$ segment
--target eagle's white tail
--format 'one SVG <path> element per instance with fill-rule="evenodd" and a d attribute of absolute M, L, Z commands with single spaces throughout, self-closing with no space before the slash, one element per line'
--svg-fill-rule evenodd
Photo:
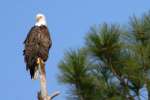
<path fill-rule="evenodd" d="M 39 77 L 39 70 L 36 70 L 34 74 L 33 80 L 37 80 Z"/>

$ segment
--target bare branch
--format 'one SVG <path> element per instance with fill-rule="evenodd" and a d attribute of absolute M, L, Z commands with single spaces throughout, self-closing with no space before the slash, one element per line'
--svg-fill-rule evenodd
<path fill-rule="evenodd" d="M 61 93 L 59 91 L 52 93 L 51 97 L 50 95 L 49 97 L 48 94 L 46 82 L 46 78 L 45 65 L 42 59 L 40 58 L 38 58 L 37 61 L 38 66 L 40 73 L 40 92 L 38 92 L 38 100 L 51 100 L 55 97 L 59 95 Z"/>
<path fill-rule="evenodd" d="M 53 93 L 52 93 L 50 97 L 49 96 L 50 99 L 48 100 L 51 100 L 55 97 L 59 95 L 60 93 L 61 92 L 57 91 Z"/>

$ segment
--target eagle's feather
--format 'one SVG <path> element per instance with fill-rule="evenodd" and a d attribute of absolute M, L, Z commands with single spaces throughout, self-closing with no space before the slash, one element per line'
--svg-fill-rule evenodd
<path fill-rule="evenodd" d="M 24 42 L 25 46 L 23 53 L 26 64 L 26 69 L 30 71 L 31 78 L 34 78 L 35 73 L 38 69 L 37 62 L 37 58 L 39 57 L 45 62 L 48 58 L 49 50 L 52 44 L 51 38 L 48 30 L 47 26 L 43 25 L 41 26 L 36 26 L 32 27 L 27 36 Z"/>

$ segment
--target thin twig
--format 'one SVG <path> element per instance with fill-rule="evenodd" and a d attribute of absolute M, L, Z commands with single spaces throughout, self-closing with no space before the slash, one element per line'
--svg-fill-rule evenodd
<path fill-rule="evenodd" d="M 49 96 L 49 100 L 51 100 L 55 97 L 59 95 L 61 93 L 58 91 L 55 92 L 50 95 L 52 96 Z"/>

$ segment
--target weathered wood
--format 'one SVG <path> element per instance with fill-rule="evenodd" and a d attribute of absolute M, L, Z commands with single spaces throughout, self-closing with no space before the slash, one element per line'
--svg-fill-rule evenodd
<path fill-rule="evenodd" d="M 46 76 L 45 65 L 42 59 L 40 58 L 38 58 L 37 61 L 38 66 L 39 70 L 39 72 L 40 78 L 39 76 L 40 80 L 40 91 L 38 93 L 38 100 L 52 100 L 52 99 L 60 94 L 59 92 L 55 92 L 50 96 L 48 96 L 47 86 L 46 81 Z"/>
<path fill-rule="evenodd" d="M 48 95 L 46 83 L 46 78 L 45 65 L 41 58 L 38 58 L 37 61 L 38 66 L 39 70 L 39 72 L 40 78 L 39 76 L 40 80 L 40 92 L 38 92 L 38 98 L 41 100 L 49 100 L 47 99 Z"/>

